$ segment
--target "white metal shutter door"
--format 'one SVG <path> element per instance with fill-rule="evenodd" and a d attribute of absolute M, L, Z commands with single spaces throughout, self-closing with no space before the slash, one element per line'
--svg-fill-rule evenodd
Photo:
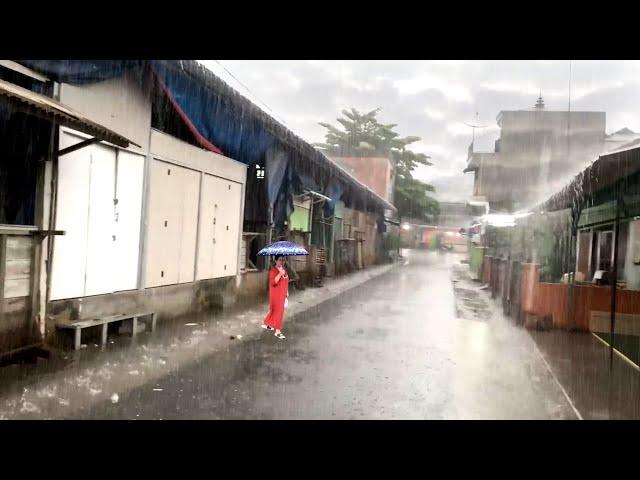
<path fill-rule="evenodd" d="M 145 288 L 178 283 L 179 243 L 179 233 L 178 223 L 180 219 L 179 214 L 182 209 L 181 200 L 176 193 L 176 187 L 180 183 L 175 181 L 176 166 L 153 159 L 150 166 L 147 229 L 146 255 L 145 262 Z"/>
<path fill-rule="evenodd" d="M 180 241 L 179 275 L 178 282 L 182 283 L 194 281 L 196 245 L 197 239 L 198 209 L 200 182 L 200 173 L 186 168 L 179 168 L 180 174 L 180 189 L 182 200 L 182 209 L 179 218 L 181 222 Z"/>
<path fill-rule="evenodd" d="M 86 263 L 90 162 L 91 155 L 86 148 L 60 157 L 58 161 L 57 195 L 55 229 L 65 230 L 65 235 L 57 236 L 54 241 L 54 247 L 52 263 L 52 273 L 50 297 L 53 300 L 84 296 L 84 282 Z M 61 132 L 60 141 L 60 148 L 65 148 L 82 140 L 65 132 Z"/>
<path fill-rule="evenodd" d="M 85 290 L 85 295 L 93 295 L 109 293 L 113 292 L 116 274 L 113 263 L 114 253 L 114 223 L 115 211 L 114 207 L 115 185 L 115 149 L 100 145 L 92 145 L 91 150 L 91 164 L 89 202 L 89 212 Z"/>
<path fill-rule="evenodd" d="M 213 278 L 218 278 L 227 276 L 227 269 L 224 268 L 226 264 L 228 269 L 228 260 L 230 253 L 227 242 L 227 238 L 225 210 L 227 204 L 229 200 L 227 187 L 229 182 L 218 177 L 211 177 L 215 196 L 215 219 L 214 236 L 215 240 L 213 258 Z"/>
<path fill-rule="evenodd" d="M 217 208 L 216 187 L 215 178 L 210 175 L 204 174 L 202 184 L 199 225 L 198 251 L 196 280 L 213 278 L 214 274 L 215 229 L 216 213 Z"/>
<path fill-rule="evenodd" d="M 240 225 L 242 198 L 241 199 L 242 189 L 242 185 L 234 182 L 228 182 L 227 198 L 224 206 L 225 228 L 226 244 L 229 250 L 228 256 L 226 259 L 226 266 L 225 275 L 237 275 L 240 235 Z"/>
<path fill-rule="evenodd" d="M 118 154 L 117 162 L 116 211 L 114 254 L 113 263 L 115 267 L 114 290 L 128 290 L 137 288 L 140 240 L 140 228 L 144 167 L 144 156 L 121 150 Z"/>
<path fill-rule="evenodd" d="M 241 200 L 240 195 L 241 189 L 241 185 L 231 181 L 221 179 L 217 179 L 218 191 L 218 196 L 220 199 L 217 225 L 216 226 L 216 242 L 217 252 L 215 256 L 215 277 L 221 277 L 232 276 L 237 273 L 240 211 Z"/>

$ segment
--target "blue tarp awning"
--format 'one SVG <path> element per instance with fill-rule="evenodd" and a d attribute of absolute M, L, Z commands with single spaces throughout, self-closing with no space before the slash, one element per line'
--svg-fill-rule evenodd
<path fill-rule="evenodd" d="M 279 175 L 267 175 L 269 201 L 273 205 L 286 196 L 285 204 L 290 204 L 294 190 L 301 188 L 319 190 L 311 171 L 324 177 L 321 192 L 334 200 L 326 206 L 328 212 L 347 190 L 363 198 L 365 204 L 376 206 L 378 210 L 395 208 L 318 151 L 245 98 L 203 66 L 194 61 L 142 60 L 18 60 L 24 65 L 42 73 L 56 81 L 73 84 L 84 84 L 108 80 L 121 76 L 126 72 L 141 76 L 148 69 L 154 76 L 176 110 L 202 147 L 249 165 L 266 162 L 268 151 L 287 158 L 286 170 Z M 279 208 L 275 205 L 274 215 L 279 217 L 288 211 L 289 207 Z"/>

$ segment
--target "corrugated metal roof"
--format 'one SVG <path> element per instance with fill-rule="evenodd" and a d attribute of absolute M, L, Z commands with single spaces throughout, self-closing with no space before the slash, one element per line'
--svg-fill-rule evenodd
<path fill-rule="evenodd" d="M 637 138 L 616 148 L 614 148 L 607 152 L 602 155 L 603 156 L 611 154 L 624 152 L 626 151 L 633 150 L 637 149 L 640 145 L 640 138 Z"/>
<path fill-rule="evenodd" d="M 126 148 L 131 144 L 140 147 L 136 143 L 102 125 L 92 121 L 75 111 L 55 100 L 5 81 L 0 80 L 0 97 L 7 99 L 15 105 L 18 109 L 39 117 L 90 135 L 102 141 L 106 141 L 115 145 Z"/>
<path fill-rule="evenodd" d="M 612 185 L 640 171 L 640 146 L 635 145 L 602 155 L 573 179 L 569 184 L 549 198 L 542 206 L 549 211 L 567 208 L 579 201 L 581 197 L 592 195 L 596 192 Z"/>

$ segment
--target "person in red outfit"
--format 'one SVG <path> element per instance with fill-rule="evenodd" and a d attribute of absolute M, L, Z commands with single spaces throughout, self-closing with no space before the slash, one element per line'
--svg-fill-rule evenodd
<path fill-rule="evenodd" d="M 285 306 L 285 301 L 288 296 L 288 287 L 289 277 L 284 267 L 285 261 L 285 256 L 277 256 L 275 265 L 271 269 L 269 275 L 269 296 L 270 302 L 269 311 L 263 323 L 262 328 L 269 330 L 275 329 L 275 336 L 282 340 L 286 337 L 281 332 Z"/>

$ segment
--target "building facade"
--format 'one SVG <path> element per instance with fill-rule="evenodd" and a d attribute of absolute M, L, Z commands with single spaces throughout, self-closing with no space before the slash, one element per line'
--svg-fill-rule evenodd
<path fill-rule="evenodd" d="M 592 161 L 610 145 L 605 134 L 606 116 L 604 112 L 558 111 L 546 110 L 541 97 L 533 110 L 501 111 L 496 119 L 501 132 L 492 152 L 475 152 L 472 144 L 469 148 L 468 164 L 464 172 L 473 172 L 475 177 L 473 195 L 476 199 L 488 202 L 492 211 L 512 212 L 530 207 L 542 201 L 565 184 L 573 176 L 580 172 L 588 162 Z"/>
<path fill-rule="evenodd" d="M 266 291 L 266 263 L 256 267 L 255 249 L 282 238 L 297 238 L 314 253 L 305 265 L 315 275 L 344 234 L 334 227 L 353 212 L 378 227 L 391 204 L 245 99 L 203 67 L 192 61 L 37 61 L 0 61 L 0 319 L 0 354 L 43 343 L 64 345 L 67 339 L 59 327 L 79 320 L 152 311 L 160 320 L 205 314 L 232 303 L 242 293 L 258 297 Z M 363 228 L 354 232 L 368 247 L 354 250 L 354 258 L 361 258 L 360 267 L 373 263 L 378 229 Z"/>

